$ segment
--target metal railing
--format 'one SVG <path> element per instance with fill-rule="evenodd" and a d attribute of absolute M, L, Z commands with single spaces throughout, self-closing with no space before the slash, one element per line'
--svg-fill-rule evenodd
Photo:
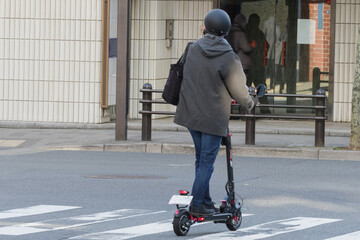
<path fill-rule="evenodd" d="M 312 87 L 313 91 L 312 94 L 315 95 L 317 90 L 321 88 L 321 83 L 327 83 L 330 81 L 326 80 L 321 80 L 321 75 L 327 75 L 330 73 L 328 72 L 322 72 L 319 67 L 315 67 L 314 69 L 313 67 L 313 76 Z"/>
<path fill-rule="evenodd" d="M 326 106 L 326 97 L 324 89 L 319 89 L 315 95 L 282 94 L 265 94 L 265 96 L 272 97 L 301 98 L 308 98 L 315 99 L 315 105 L 308 106 L 304 105 L 258 104 L 255 108 L 261 107 L 304 109 L 314 109 L 315 113 L 314 116 L 302 115 L 281 115 L 269 114 L 265 115 L 261 114 L 257 114 L 254 107 L 248 114 L 230 114 L 234 117 L 242 117 L 246 119 L 245 144 L 250 145 L 255 145 L 255 137 L 256 119 L 287 119 L 310 120 L 315 120 L 315 147 L 324 147 L 325 139 L 325 124 L 326 118 L 325 114 Z M 142 114 L 142 141 L 151 141 L 152 114 L 165 115 L 175 115 L 175 112 L 167 111 L 152 111 L 152 104 L 169 104 L 162 100 L 152 100 L 153 93 L 162 93 L 162 90 L 153 89 L 150 83 L 146 83 L 140 91 L 143 95 L 141 102 L 144 108 L 138 113 Z M 249 93 L 255 95 L 255 88 L 249 88 Z"/>

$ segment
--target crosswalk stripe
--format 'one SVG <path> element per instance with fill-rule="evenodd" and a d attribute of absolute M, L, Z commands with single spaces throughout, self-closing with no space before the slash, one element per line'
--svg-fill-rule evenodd
<path fill-rule="evenodd" d="M 48 231 L 60 230 L 79 227 L 100 223 L 130 218 L 162 213 L 166 211 L 149 212 L 148 210 L 123 209 L 119 210 L 98 213 L 94 214 L 84 215 L 73 217 L 56 219 L 37 222 L 27 223 L 4 227 L 0 228 L 0 235 L 10 235 L 17 236 Z"/>
<path fill-rule="evenodd" d="M 22 226 L 18 225 L 20 226 L 14 226 L 4 227 L 0 228 L 0 235 L 6 235 L 17 236 L 29 234 L 43 232 L 48 230 L 44 229 Z"/>
<path fill-rule="evenodd" d="M 356 231 L 358 232 L 354 232 L 347 234 L 343 235 L 334 237 L 332 238 L 324 239 L 327 240 L 356 240 L 360 239 L 360 231 Z"/>
<path fill-rule="evenodd" d="M 270 222 L 257 225 L 250 227 L 237 230 L 237 232 L 225 232 L 198 237 L 192 239 L 201 240 L 209 239 L 216 240 L 216 239 L 227 240 L 233 239 L 236 237 L 237 240 L 254 240 L 258 239 L 269 238 L 278 235 L 292 232 L 302 230 L 309 228 L 318 226 L 323 224 L 341 221 L 341 219 L 314 218 L 303 217 L 296 217 L 298 218 L 293 218 L 275 221 Z"/>
<path fill-rule="evenodd" d="M 117 240 L 121 240 L 144 236 L 154 234 L 162 233 L 164 232 L 173 231 L 172 224 L 173 219 L 169 219 L 163 221 L 147 224 L 132 227 L 116 229 L 108 231 L 89 234 L 74 237 L 69 239 L 84 240 L 99 240 L 106 239 Z M 206 222 L 198 224 L 192 225 L 192 227 L 197 226 L 201 226 L 201 225 L 210 223 L 212 222 Z M 251 216 L 254 214 L 243 214 L 243 217 Z"/>
<path fill-rule="evenodd" d="M 36 205 L 38 206 L 34 206 L 23 208 L 14 209 L 0 212 L 0 219 L 5 219 L 9 218 L 22 217 L 28 216 L 37 215 L 54 212 L 69 210 L 78 208 L 82 208 L 81 207 L 75 206 L 69 206 L 49 205 Z"/>
<path fill-rule="evenodd" d="M 100 223 L 155 214 L 165 213 L 166 211 L 151 212 L 150 210 L 140 209 L 119 209 L 119 210 L 96 213 L 65 218 L 54 219 L 36 222 L 17 224 L 12 222 L 2 223 L 4 227 L 0 227 L 0 235 L 6 235 L 17 236 L 36 233 L 74 228 Z M 341 221 L 341 219 L 297 217 L 281 220 L 273 221 L 245 228 L 241 228 L 235 232 L 226 231 L 226 232 L 217 233 L 194 238 L 196 240 L 209 239 L 218 240 L 216 239 L 227 240 L 236 238 L 238 240 L 254 240 L 273 237 L 277 235 L 289 233 L 333 222 Z M 120 240 L 129 239 L 149 235 L 162 233 L 172 231 L 172 219 L 141 225 L 101 232 L 87 234 L 70 238 L 74 240 L 99 240 L 103 239 Z M 38 205 L 36 206 L 8 210 L 0 212 L 0 219 L 24 217 L 80 208 L 82 207 L 77 206 L 45 205 Z M 347 234 L 326 239 L 324 240 L 351 240 L 360 239 L 360 231 Z M 200 224 L 196 224 L 191 227 L 200 226 L 209 222 Z M 252 214 L 243 214 L 243 217 L 254 215 Z"/>
<path fill-rule="evenodd" d="M 255 214 L 242 214 L 242 217 L 253 216 Z"/>
<path fill-rule="evenodd" d="M 147 235 L 172 231 L 172 225 L 171 223 L 172 219 L 162 221 L 148 224 L 137 226 L 119 229 L 96 233 L 79 236 L 71 238 L 69 239 L 74 240 L 99 240 L 106 239 L 117 240 L 121 240 L 144 236 Z"/>

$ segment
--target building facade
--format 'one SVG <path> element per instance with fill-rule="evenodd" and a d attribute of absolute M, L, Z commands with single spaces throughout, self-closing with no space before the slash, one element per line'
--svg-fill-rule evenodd
<path fill-rule="evenodd" d="M 101 122 L 101 112 L 99 95 L 100 91 L 102 31 L 102 2 L 97 0 L 0 0 L 0 121 L 61 122 L 96 123 Z"/>
<path fill-rule="evenodd" d="M 333 121 L 344 121 L 346 122 L 351 121 L 351 111 L 352 93 L 355 69 L 356 49 L 356 45 L 358 37 L 358 30 L 360 27 L 360 2 L 355 0 L 337 0 L 335 6 L 336 13 L 334 34 L 335 36 L 334 63 L 333 92 Z"/>
<path fill-rule="evenodd" d="M 130 49 L 129 118 L 140 118 L 140 89 L 147 82 L 151 83 L 154 89 L 163 89 L 171 63 L 177 61 L 187 43 L 201 37 L 203 29 L 203 18 L 208 11 L 215 7 L 225 9 L 232 18 L 241 11 L 246 17 L 254 13 L 260 16 L 260 29 L 266 32 L 270 47 L 268 51 L 266 82 L 270 93 L 292 93 L 311 94 L 313 84 L 312 69 L 317 66 L 323 73 L 321 87 L 327 91 L 329 120 L 350 122 L 351 114 L 352 86 L 355 69 L 357 30 L 360 26 L 360 2 L 353 0 L 264 0 L 260 1 L 236 0 L 130 0 Z M 100 123 L 109 121 L 114 115 L 116 76 L 116 50 L 117 8 L 118 0 L 0 0 L 0 121 L 52 122 L 75 123 Z M 155 110 L 173 110 L 173 106 L 161 105 Z M 284 99 L 272 99 L 276 103 L 281 103 Z"/>

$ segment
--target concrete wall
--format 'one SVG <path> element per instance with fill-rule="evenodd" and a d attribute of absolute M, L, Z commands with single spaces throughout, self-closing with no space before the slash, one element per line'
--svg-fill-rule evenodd
<path fill-rule="evenodd" d="M 19 121 L 99 123 L 101 119 L 100 97 L 101 40 L 102 0 L 0 0 L 0 120 Z"/>
<path fill-rule="evenodd" d="M 333 121 L 343 121 L 347 122 L 351 120 L 351 113 L 352 91 L 353 86 L 355 69 L 356 47 L 358 29 L 360 26 L 360 1 L 356 0 L 336 0 L 336 22 L 335 55 L 334 82 L 334 100 Z"/>

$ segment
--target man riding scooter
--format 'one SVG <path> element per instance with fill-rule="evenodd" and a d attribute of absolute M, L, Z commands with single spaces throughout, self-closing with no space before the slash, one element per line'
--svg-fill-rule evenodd
<path fill-rule="evenodd" d="M 226 12 L 220 9 L 213 9 L 204 17 L 204 22 L 207 33 L 203 37 L 196 41 L 190 46 L 184 67 L 183 80 L 180 93 L 180 97 L 175 116 L 174 122 L 187 128 L 192 136 L 195 147 L 195 179 L 193 185 L 191 194 L 193 197 L 190 209 L 191 214 L 211 215 L 218 211 L 214 204 L 210 195 L 209 181 L 214 170 L 214 163 L 220 147 L 222 138 L 227 135 L 228 123 L 229 125 L 231 98 L 248 109 L 254 108 L 254 99 L 249 95 L 246 83 L 246 77 L 241 64 L 239 57 L 235 54 L 230 45 L 224 38 L 229 32 L 231 24 L 230 18 Z"/>

